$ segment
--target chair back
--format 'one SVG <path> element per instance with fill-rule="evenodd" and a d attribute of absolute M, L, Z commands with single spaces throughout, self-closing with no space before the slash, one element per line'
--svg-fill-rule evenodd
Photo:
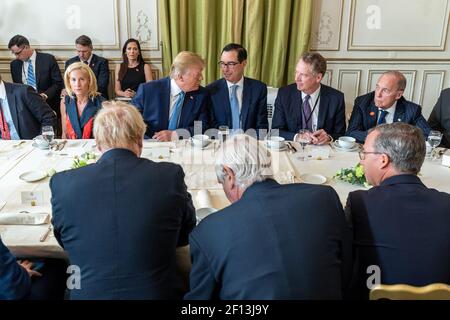
<path fill-rule="evenodd" d="M 377 285 L 371 289 L 370 294 L 370 300 L 388 299 L 391 300 L 450 300 L 450 285 L 445 284 L 441 283 L 434 283 L 429 285 L 421 287 L 417 287 L 404 284 L 387 285 L 383 284 Z"/>

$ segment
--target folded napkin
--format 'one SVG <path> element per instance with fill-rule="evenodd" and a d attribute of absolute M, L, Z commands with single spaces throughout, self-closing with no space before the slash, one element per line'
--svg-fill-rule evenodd
<path fill-rule="evenodd" d="M 2 212 L 0 215 L 0 224 L 9 225 L 9 224 L 14 225 L 36 225 L 48 223 L 49 219 L 49 213 L 25 213 L 21 212 L 17 213 L 7 212 Z"/>
<path fill-rule="evenodd" d="M 212 213 L 217 211 L 213 206 L 210 192 L 207 190 L 199 190 L 196 197 L 196 212 L 197 220 L 199 221 L 204 218 L 208 215 Z"/>

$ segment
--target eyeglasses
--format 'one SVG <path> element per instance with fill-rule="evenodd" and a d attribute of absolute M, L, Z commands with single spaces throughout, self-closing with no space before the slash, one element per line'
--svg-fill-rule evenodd
<path fill-rule="evenodd" d="M 371 152 L 359 151 L 358 154 L 359 154 L 359 158 L 362 160 L 365 160 L 365 155 L 368 154 L 384 154 L 381 152 Z"/>
<path fill-rule="evenodd" d="M 16 56 L 20 55 L 22 52 L 26 47 L 25 45 L 23 48 L 22 46 L 22 49 L 16 52 L 11 51 L 12 54 Z"/>
<path fill-rule="evenodd" d="M 239 62 L 230 62 L 226 63 L 222 61 L 221 60 L 218 64 L 220 65 L 220 67 L 224 68 L 226 67 L 233 68 L 237 65 L 241 63 Z"/>

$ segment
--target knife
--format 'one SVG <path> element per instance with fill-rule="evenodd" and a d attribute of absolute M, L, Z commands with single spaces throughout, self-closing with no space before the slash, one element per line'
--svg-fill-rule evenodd
<path fill-rule="evenodd" d="M 67 140 L 62 141 L 59 145 L 58 144 L 57 151 L 59 151 L 63 150 L 63 147 L 64 149 L 66 142 L 67 144 Z"/>
<path fill-rule="evenodd" d="M 52 226 L 50 225 L 45 233 L 41 236 L 39 240 L 40 242 L 44 242 L 48 237 L 52 231 Z"/>

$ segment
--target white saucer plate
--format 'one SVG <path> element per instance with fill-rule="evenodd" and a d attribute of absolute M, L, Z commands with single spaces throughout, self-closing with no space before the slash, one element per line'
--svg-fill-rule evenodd
<path fill-rule="evenodd" d="M 201 150 L 205 150 L 206 149 L 211 145 L 212 141 L 209 141 L 206 145 L 202 147 L 194 144 L 192 140 L 191 141 L 191 147 L 195 149 Z"/>
<path fill-rule="evenodd" d="M 43 171 L 29 171 L 24 173 L 23 173 L 18 177 L 22 180 L 28 182 L 34 182 L 39 181 L 47 177 L 48 176 L 47 172 Z"/>
<path fill-rule="evenodd" d="M 334 141 L 333 144 L 336 149 L 340 151 L 352 152 L 355 151 L 359 150 L 359 144 L 355 144 L 355 146 L 351 148 L 344 148 L 339 145 L 337 141 Z"/>
<path fill-rule="evenodd" d="M 286 144 L 282 147 L 281 148 L 271 147 L 266 143 L 266 147 L 270 150 L 273 151 L 277 151 L 279 152 L 287 150 L 288 148 Z"/>
<path fill-rule="evenodd" d="M 320 174 L 314 174 L 306 173 L 308 174 L 303 174 L 299 177 L 302 182 L 312 184 L 322 184 L 326 183 L 327 180 L 326 177 Z"/>

